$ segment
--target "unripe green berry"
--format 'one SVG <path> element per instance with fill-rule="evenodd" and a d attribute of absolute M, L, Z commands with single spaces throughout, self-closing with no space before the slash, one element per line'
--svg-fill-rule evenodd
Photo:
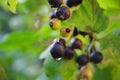
<path fill-rule="evenodd" d="M 68 37 L 70 35 L 71 29 L 66 27 L 62 27 L 64 28 L 61 28 L 60 32 L 62 37 Z"/>
<path fill-rule="evenodd" d="M 53 30 L 57 30 L 61 28 L 61 21 L 59 19 L 55 18 L 51 19 L 49 23 L 50 26 Z"/>

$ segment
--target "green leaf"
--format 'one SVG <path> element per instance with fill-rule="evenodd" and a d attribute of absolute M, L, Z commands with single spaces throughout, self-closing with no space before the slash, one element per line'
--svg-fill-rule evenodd
<path fill-rule="evenodd" d="M 119 59 L 120 55 L 116 52 L 115 51 L 115 50 L 111 48 L 108 48 L 104 50 L 103 53 L 104 58 L 102 62 L 99 66 L 102 66 L 102 68 L 97 68 L 99 67 L 95 68 L 97 67 L 93 67 L 94 71 L 93 79 L 91 80 L 119 80 L 120 79 L 119 75 L 120 69 L 119 70 L 120 64 L 120 57 Z"/>
<path fill-rule="evenodd" d="M 113 65 L 110 65 L 102 69 L 97 68 L 97 69 L 94 68 L 95 71 L 94 72 L 92 80 L 112 80 L 111 76 L 112 78 L 111 71 L 114 67 Z"/>
<path fill-rule="evenodd" d="M 45 60 L 44 69 L 45 67 L 45 72 L 48 77 L 52 77 L 60 73 L 60 67 L 62 63 L 61 59 L 60 61 L 58 61 L 54 60 L 51 55 Z M 50 53 L 49 52 L 49 54 L 50 54 Z"/>
<path fill-rule="evenodd" d="M 50 43 L 48 42 L 52 42 L 53 38 L 57 36 L 56 32 L 52 32 L 51 28 L 48 27 L 50 26 L 44 26 L 42 27 L 41 27 L 39 31 L 27 30 L 25 31 L 13 32 L 8 35 L 5 36 L 5 38 L 4 42 L 0 42 L 0 48 L 6 51 L 7 52 L 17 50 L 21 52 L 22 51 L 28 52 L 26 51 L 28 51 L 39 54 L 40 53 L 44 50 L 45 50 L 45 49 Z M 42 35 L 45 34 L 45 36 Z"/>
<path fill-rule="evenodd" d="M 74 12 L 73 13 L 73 14 L 70 20 L 71 21 L 76 24 L 76 26 L 80 28 L 81 30 L 93 32 L 98 32 L 96 33 L 100 32 L 108 27 L 108 17 L 105 16 L 103 12 L 104 10 L 100 8 L 96 0 L 83 0 L 83 2 L 80 6 L 79 10 L 78 10 Z"/>
<path fill-rule="evenodd" d="M 101 44 L 102 46 L 101 47 L 102 49 L 111 48 L 115 51 L 118 51 L 116 52 L 120 53 L 120 47 L 119 49 L 120 41 L 120 35 L 118 34 L 117 33 L 117 32 L 114 33 L 108 34 L 110 35 L 101 40 Z M 120 31 L 120 30 L 119 29 L 119 31 Z"/>
<path fill-rule="evenodd" d="M 44 72 L 36 79 L 39 80 L 63 80 L 62 76 L 60 75 L 62 74 L 59 74 L 49 78 L 49 77 L 46 76 L 45 72 Z"/>
<path fill-rule="evenodd" d="M 77 69 L 77 66 L 74 60 L 70 60 L 68 61 L 66 60 L 61 67 L 61 72 L 64 79 L 65 80 L 71 80 L 72 78 L 72 77 Z"/>
<path fill-rule="evenodd" d="M 108 37 L 110 33 L 116 30 L 120 30 L 120 19 L 119 15 L 115 15 L 113 16 L 109 16 L 109 24 L 107 28 L 99 33 L 98 35 L 97 33 L 97 38 L 100 39 L 105 38 L 107 35 Z"/>
<path fill-rule="evenodd" d="M 3 69 L 3 65 L 2 67 L 0 63 L 0 80 L 4 80 L 7 79 L 6 73 L 4 67 Z"/>
<path fill-rule="evenodd" d="M 7 4 L 11 12 L 16 13 L 16 8 L 18 1 L 19 0 L 7 0 Z"/>
<path fill-rule="evenodd" d="M 6 0 L 0 0 L 0 5 L 3 9 L 7 10 L 8 8 L 6 5 Z"/>
<path fill-rule="evenodd" d="M 104 12 L 104 14 L 108 16 L 115 15 L 120 13 L 120 9 L 106 9 Z"/>
<path fill-rule="evenodd" d="M 16 51 L 14 50 L 19 51 L 21 52 L 22 51 L 28 52 L 29 50 L 31 53 L 35 53 L 39 54 L 40 50 L 44 50 L 45 46 L 45 44 L 41 44 L 38 42 L 40 41 L 44 41 L 39 39 L 39 35 L 36 35 L 36 32 L 28 31 L 23 31 L 21 32 L 14 32 L 10 34 L 5 36 L 6 37 L 4 41 L 2 42 L 0 42 L 0 48 L 3 50 L 5 50 L 5 52 Z M 41 45 L 40 47 L 39 45 L 39 43 Z"/>
<path fill-rule="evenodd" d="M 63 80 L 62 76 L 63 75 L 60 74 L 56 75 L 51 78 L 48 79 L 50 80 Z"/>
<path fill-rule="evenodd" d="M 112 77 L 113 75 L 112 80 L 120 80 L 119 71 L 120 73 L 120 65 L 116 65 L 112 71 Z"/>
<path fill-rule="evenodd" d="M 120 29 L 120 18 L 118 14 L 117 16 L 111 17 L 110 18 L 109 30 L 112 31 Z"/>
<path fill-rule="evenodd" d="M 107 9 L 111 9 L 109 8 L 114 9 L 112 8 L 116 9 L 120 9 L 120 0 L 97 0 L 101 8 Z"/>

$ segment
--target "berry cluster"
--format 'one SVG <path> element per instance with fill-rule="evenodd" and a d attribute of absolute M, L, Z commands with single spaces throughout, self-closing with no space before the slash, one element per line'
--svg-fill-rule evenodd
<path fill-rule="evenodd" d="M 60 31 L 65 30 L 66 30 L 68 34 L 70 32 L 67 28 L 67 31 L 64 27 L 64 29 L 61 28 L 61 21 L 63 21 L 69 19 L 71 14 L 70 9 L 70 8 L 78 5 L 82 3 L 82 0 L 64 0 L 66 1 L 62 0 L 48 0 L 48 2 L 53 10 L 52 12 L 51 10 L 50 17 L 50 22 L 49 23 L 50 27 L 54 30 L 56 30 L 63 29 Z"/>
<path fill-rule="evenodd" d="M 63 2 L 63 0 L 48 0 L 49 4 L 50 4 L 51 8 L 56 8 L 61 6 Z M 69 7 L 70 7 L 76 6 L 82 3 L 82 0 L 65 0 L 65 4 Z"/>
<path fill-rule="evenodd" d="M 51 48 L 50 52 L 53 58 L 56 59 L 62 58 L 62 57 L 66 59 L 72 59 L 74 57 L 75 53 L 74 49 L 81 49 L 82 45 L 82 41 L 80 39 L 76 38 L 72 39 L 70 45 L 71 46 L 66 46 L 66 42 L 64 38 L 60 38 L 58 43 L 58 39 L 56 39 L 51 47 Z"/>
<path fill-rule="evenodd" d="M 72 39 L 71 40 L 69 46 L 65 44 L 67 43 L 65 39 L 66 38 L 59 38 L 55 39 L 51 47 L 50 54 L 51 52 L 52 57 L 56 60 L 60 60 L 61 58 L 70 60 L 71 58 L 72 60 L 75 54 L 75 50 L 77 49 L 81 50 L 82 48 L 83 43 L 82 42 L 79 38 L 75 38 L 75 36 L 78 35 L 86 36 L 87 35 L 90 37 L 90 45 L 92 40 L 91 39 L 93 39 L 90 34 L 79 30 L 75 27 L 75 28 L 72 35 L 74 38 Z M 84 66 L 87 64 L 89 63 L 87 62 L 94 62 L 92 63 L 97 64 L 101 62 L 103 58 L 103 56 L 101 52 L 97 50 L 96 49 L 94 45 L 92 45 L 91 49 L 90 46 L 87 46 L 86 50 L 85 48 L 85 53 L 87 54 L 82 54 L 78 56 L 77 57 L 76 61 L 79 65 L 79 67 Z M 89 54 L 90 51 L 90 55 Z M 89 49 L 90 47 L 90 50 Z"/>
<path fill-rule="evenodd" d="M 75 36 L 80 35 L 84 36 L 88 35 L 90 39 L 90 43 L 91 45 L 94 40 L 94 37 L 90 33 L 81 31 L 76 27 L 71 28 L 64 26 L 66 27 L 62 27 L 61 22 L 62 21 L 69 19 L 71 14 L 70 9 L 72 7 L 77 6 L 82 3 L 82 0 L 64 0 L 66 1 L 62 0 L 48 0 L 48 2 L 50 5 L 52 9 L 55 9 L 51 12 L 50 16 L 49 27 L 50 25 L 51 29 L 55 30 L 59 30 L 60 32 L 60 34 L 58 38 L 54 40 L 53 45 L 52 43 L 50 52 L 52 56 L 55 60 L 59 60 L 63 58 L 64 59 L 69 59 L 67 60 L 73 59 L 73 58 L 75 54 L 75 49 L 77 49 L 81 50 L 82 48 L 83 43 L 82 42 L 80 39 L 75 37 Z M 94 43 L 92 46 L 88 46 L 88 47 L 85 52 L 87 54 L 83 54 L 78 56 L 77 57 L 76 63 L 77 62 L 79 66 L 83 66 L 87 64 L 88 62 L 92 62 L 96 64 L 101 62 L 103 58 L 102 53 L 95 48 Z"/>

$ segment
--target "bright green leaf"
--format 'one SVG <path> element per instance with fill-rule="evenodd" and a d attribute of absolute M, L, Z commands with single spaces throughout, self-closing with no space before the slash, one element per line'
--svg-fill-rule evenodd
<path fill-rule="evenodd" d="M 94 66 L 95 71 L 94 71 L 92 80 L 112 80 L 111 77 L 112 77 L 111 72 L 112 69 L 114 68 L 113 65 L 110 65 L 102 69 L 97 68 L 96 70 Z"/>
<path fill-rule="evenodd" d="M 104 66 L 102 68 L 94 67 L 93 66 L 94 71 L 93 78 L 92 80 L 119 80 L 120 79 L 119 75 L 120 69 L 119 70 L 120 65 L 118 64 L 120 64 L 120 60 L 119 57 L 120 57 L 118 53 L 115 52 L 115 49 L 109 48 L 108 48 L 104 50 L 103 53 L 104 58 L 102 64 L 98 65 L 100 66 Z"/>
<path fill-rule="evenodd" d="M 26 31 L 22 31 L 24 32 L 15 32 L 8 35 L 6 35 L 6 39 L 2 42 L 0 42 L 0 48 L 6 51 L 7 52 L 11 51 L 14 50 L 12 51 L 16 50 L 23 51 L 27 51 L 32 50 L 29 52 L 34 52 L 38 51 L 38 53 L 40 49 L 44 48 L 45 45 L 43 44 L 44 45 L 40 44 L 43 46 L 36 46 L 37 42 L 38 44 L 39 39 L 39 35 L 36 35 L 36 32 Z"/>
<path fill-rule="evenodd" d="M 113 75 L 112 80 L 120 80 L 120 75 L 119 77 L 120 69 L 120 65 L 116 65 L 112 71 L 112 77 Z"/>
<path fill-rule="evenodd" d="M 74 75 L 74 73 L 77 69 L 77 67 L 74 60 L 68 60 L 70 61 L 65 61 L 61 67 L 61 72 L 64 79 L 65 80 L 71 80 L 73 75 Z"/>
<path fill-rule="evenodd" d="M 108 9 L 104 11 L 104 14 L 108 16 L 115 15 L 120 13 L 120 9 Z"/>
<path fill-rule="evenodd" d="M 11 12 L 16 13 L 16 8 L 18 1 L 19 0 L 7 0 L 7 4 Z"/>
<path fill-rule="evenodd" d="M 119 15 L 115 15 L 113 16 L 109 16 L 109 24 L 107 28 L 99 33 L 100 34 L 97 34 L 98 39 L 105 38 L 107 35 L 108 37 L 110 33 L 116 30 L 120 30 L 120 16 Z"/>
<path fill-rule="evenodd" d="M 79 10 L 77 10 L 74 12 L 73 13 L 73 14 L 70 20 L 75 24 L 76 24 L 76 26 L 80 28 L 80 29 L 85 31 L 96 32 L 96 33 L 100 32 L 108 27 L 108 17 L 105 16 L 103 12 L 104 10 L 100 8 L 96 0 L 83 0 L 83 2 L 80 6 Z"/>
<path fill-rule="evenodd" d="M 100 5 L 100 7 L 104 8 L 105 9 L 111 9 L 109 8 L 114 9 L 112 8 L 116 9 L 120 9 L 120 0 L 97 0 Z"/>
<path fill-rule="evenodd" d="M 45 67 L 45 72 L 48 77 L 52 77 L 60 73 L 60 68 L 62 61 L 57 61 L 53 59 L 51 55 L 45 60 L 44 69 Z M 49 52 L 49 54 L 50 54 L 50 53 Z"/>
<path fill-rule="evenodd" d="M 120 47 L 119 49 L 120 41 L 120 35 L 118 34 L 117 33 L 117 32 L 114 33 L 108 34 L 110 35 L 101 40 L 101 43 L 102 47 L 101 45 L 102 49 L 111 48 L 115 51 L 118 51 L 116 52 L 120 53 Z"/>
<path fill-rule="evenodd" d="M 120 29 L 120 16 L 118 15 L 119 16 L 111 17 L 110 19 L 109 30 L 111 31 Z"/>

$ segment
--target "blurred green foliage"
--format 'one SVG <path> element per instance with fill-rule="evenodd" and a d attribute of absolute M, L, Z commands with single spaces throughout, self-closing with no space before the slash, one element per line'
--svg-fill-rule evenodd
<path fill-rule="evenodd" d="M 15 5 L 13 10 L 9 9 L 9 5 L 5 3 L 8 0 L 0 0 L 0 80 L 76 80 L 75 76 L 77 69 L 77 65 L 74 59 L 69 61 L 65 60 L 57 61 L 53 60 L 49 52 L 49 48 L 48 46 L 52 43 L 53 39 L 57 37 L 58 36 L 58 32 L 56 31 L 52 31 L 49 26 L 48 24 L 49 18 L 49 14 L 51 10 L 49 5 L 48 4 L 47 0 L 18 0 L 17 8 Z M 107 1 L 99 0 L 83 0 L 83 2 L 77 10 L 73 11 L 71 18 L 67 21 L 62 21 L 62 26 L 70 26 L 74 24 L 80 29 L 84 31 L 93 32 L 97 34 L 98 35 L 102 35 L 108 34 L 108 36 L 100 40 L 101 48 L 102 51 L 104 56 L 104 59 L 102 64 L 98 65 L 98 67 L 92 66 L 93 74 L 93 79 L 91 80 L 118 80 L 120 79 L 119 75 L 120 71 L 119 66 L 120 68 L 120 47 L 119 49 L 120 41 L 120 1 L 118 0 L 105 0 Z M 88 43 L 87 39 L 89 39 L 86 37 L 84 38 L 80 36 L 76 36 L 82 39 L 83 43 L 84 43 L 83 48 L 85 48 L 87 43 Z M 16 9 L 16 14 L 12 13 Z M 9 4 L 11 4 L 12 0 L 10 0 Z M 81 54 L 82 50 L 79 54 Z M 9 11 L 11 10 L 12 12 Z"/>

